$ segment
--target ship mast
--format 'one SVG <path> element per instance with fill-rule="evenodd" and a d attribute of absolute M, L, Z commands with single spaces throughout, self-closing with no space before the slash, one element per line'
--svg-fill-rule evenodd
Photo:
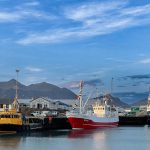
<path fill-rule="evenodd" d="M 18 79 L 19 69 L 16 69 L 16 93 L 15 98 L 13 103 L 15 111 L 19 111 L 18 98 Z"/>
<path fill-rule="evenodd" d="M 79 93 L 80 105 L 80 115 L 82 112 L 82 99 L 83 87 L 83 81 L 80 81 L 80 89 Z"/>
<path fill-rule="evenodd" d="M 149 88 L 149 93 L 147 105 L 147 111 L 150 111 L 150 86 Z"/>

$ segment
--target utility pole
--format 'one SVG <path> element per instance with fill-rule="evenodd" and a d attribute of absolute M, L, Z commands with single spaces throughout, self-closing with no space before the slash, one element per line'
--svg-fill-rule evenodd
<path fill-rule="evenodd" d="M 18 79 L 19 71 L 21 70 L 17 69 L 16 70 L 16 96 L 15 97 L 17 101 L 18 97 L 18 88 L 19 90 L 18 85 Z"/>
<path fill-rule="evenodd" d="M 113 82 L 114 78 L 112 78 L 111 81 L 111 86 L 110 89 L 111 87 L 110 92 L 111 96 L 113 93 Z"/>

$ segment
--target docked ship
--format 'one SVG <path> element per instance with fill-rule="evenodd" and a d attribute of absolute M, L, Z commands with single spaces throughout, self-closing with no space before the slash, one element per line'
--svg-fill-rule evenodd
<path fill-rule="evenodd" d="M 11 131 L 16 132 L 28 131 L 32 130 L 36 130 L 43 129 L 45 124 L 44 119 L 36 117 L 28 116 L 30 117 L 28 117 L 24 115 L 19 111 L 18 94 L 18 82 L 16 79 L 16 95 L 13 102 L 9 108 L 5 105 L 7 104 L 1 104 L 3 105 L 3 109 L 4 110 L 0 111 L 0 133 L 6 133 Z M 18 78 L 18 74 L 19 70 L 16 70 L 17 74 L 17 80 Z"/>
<path fill-rule="evenodd" d="M 96 102 L 96 103 L 92 105 L 92 110 L 89 110 L 85 111 L 84 108 L 85 105 L 83 106 L 82 96 L 83 82 L 80 82 L 80 86 L 79 99 L 80 102 L 79 111 L 75 111 L 73 110 L 69 112 L 66 113 L 67 119 L 68 117 L 69 122 L 71 125 L 72 129 L 95 129 L 99 128 L 114 127 L 118 126 L 119 120 L 117 107 L 109 105 L 108 104 L 108 100 L 107 96 L 104 96 L 102 102 Z"/>
<path fill-rule="evenodd" d="M 12 108 L 10 109 L 9 110 L 4 107 L 3 110 L 4 108 L 4 110 L 0 112 L 0 132 L 5 132 L 10 131 L 19 132 L 24 130 L 28 130 L 29 128 L 29 124 L 28 119 L 25 118 L 22 114 L 23 113 L 18 112 L 17 107 L 17 99 L 14 99 L 14 101 L 12 105 Z"/>
<path fill-rule="evenodd" d="M 13 103 L 12 104 L 12 108 L 10 109 L 6 109 L 5 106 L 3 111 L 0 111 L 0 133 L 9 132 L 11 131 L 16 132 L 23 132 L 35 130 L 43 130 L 46 122 L 47 120 L 47 118 L 43 118 L 30 116 L 26 116 L 24 115 L 20 112 L 19 112 L 18 108 L 19 108 L 17 103 L 18 103 L 16 98 L 15 98 Z"/>

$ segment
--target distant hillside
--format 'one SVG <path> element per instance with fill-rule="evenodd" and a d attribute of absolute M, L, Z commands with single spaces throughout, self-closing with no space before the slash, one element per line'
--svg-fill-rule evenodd
<path fill-rule="evenodd" d="M 44 82 L 42 83 L 32 84 L 28 86 L 24 85 L 20 83 L 18 83 L 19 91 L 19 98 L 26 99 L 40 97 L 47 97 L 53 99 L 75 99 L 76 97 L 76 95 L 71 91 L 65 88 L 61 88 L 51 84 Z M 0 82 L 0 98 L 14 98 L 15 96 L 16 80 L 12 79 L 12 80 L 5 82 Z"/>
<path fill-rule="evenodd" d="M 133 92 L 123 92 L 121 93 L 116 93 L 112 94 L 115 95 L 115 96 L 120 98 L 121 100 L 122 101 L 128 104 L 132 104 L 131 105 L 134 103 L 138 102 L 140 100 L 146 99 L 148 96 L 148 92 L 139 93 Z"/>
<path fill-rule="evenodd" d="M 131 107 L 129 105 L 123 102 L 117 97 L 115 97 L 109 94 L 106 95 L 109 100 L 108 99 L 108 104 L 109 104 L 121 107 L 126 108 L 127 107 Z M 93 99 L 94 101 L 97 100 L 103 100 L 103 96 L 98 97 Z"/>
<path fill-rule="evenodd" d="M 144 99 L 132 104 L 132 106 L 136 106 L 147 105 L 147 99 L 148 98 Z"/>

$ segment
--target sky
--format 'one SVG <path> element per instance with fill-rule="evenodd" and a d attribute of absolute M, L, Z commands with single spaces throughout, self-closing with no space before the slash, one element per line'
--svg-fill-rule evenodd
<path fill-rule="evenodd" d="M 19 81 L 27 85 L 42 82 L 47 82 L 61 86 L 73 86 L 72 84 L 80 81 L 81 80 L 85 81 L 88 85 L 95 86 L 109 90 L 112 77 L 115 92 L 143 92 L 147 91 L 150 84 L 150 0 L 67 0 L 0 0 L 0 71 L 0 81 L 6 81 L 16 77 L 15 69 L 19 69 Z"/>

